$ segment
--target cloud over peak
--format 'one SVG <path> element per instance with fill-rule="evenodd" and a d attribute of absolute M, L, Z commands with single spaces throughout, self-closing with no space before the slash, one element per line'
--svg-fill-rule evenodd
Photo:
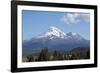
<path fill-rule="evenodd" d="M 86 23 L 90 22 L 90 14 L 88 13 L 68 13 L 64 14 L 64 16 L 62 17 L 62 21 L 66 23 L 67 24 L 76 24 L 82 21 L 83 22 L 88 22 Z"/>

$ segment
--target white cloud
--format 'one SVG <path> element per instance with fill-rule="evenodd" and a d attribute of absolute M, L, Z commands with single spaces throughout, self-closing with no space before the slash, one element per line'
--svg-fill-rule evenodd
<path fill-rule="evenodd" d="M 90 15 L 85 13 L 67 13 L 62 17 L 62 21 L 63 21 L 67 24 L 76 24 L 82 21 L 86 22 L 90 22 Z"/>

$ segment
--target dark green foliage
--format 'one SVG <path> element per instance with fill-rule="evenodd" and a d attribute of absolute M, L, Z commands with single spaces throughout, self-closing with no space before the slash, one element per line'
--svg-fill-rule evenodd
<path fill-rule="evenodd" d="M 71 60 L 75 60 L 80 59 L 80 54 L 78 53 L 72 53 L 69 59 Z"/>
<path fill-rule="evenodd" d="M 34 56 L 27 56 L 27 62 L 31 62 L 34 61 Z"/>
<path fill-rule="evenodd" d="M 38 61 L 49 61 L 50 57 L 50 55 L 48 51 L 48 48 L 46 48 L 42 49 L 42 51 L 40 53 L 39 58 L 38 56 Z"/>
<path fill-rule="evenodd" d="M 64 55 L 60 53 L 55 50 L 53 54 L 53 60 L 63 60 L 64 59 Z"/>
<path fill-rule="evenodd" d="M 90 51 L 88 50 L 86 54 L 86 55 L 85 59 L 89 59 L 90 57 Z"/>
<path fill-rule="evenodd" d="M 64 58 L 63 59 L 63 54 L 59 53 L 58 54 L 58 60 L 63 60 Z"/>
<path fill-rule="evenodd" d="M 79 59 L 89 59 L 90 58 L 90 51 L 88 47 L 88 50 L 85 51 L 84 50 L 81 51 L 81 48 L 78 48 L 79 49 L 73 50 L 73 51 L 69 51 L 69 52 L 68 51 L 63 53 L 62 52 L 59 52 L 55 50 L 54 52 L 49 52 L 47 47 L 44 48 L 38 53 L 38 55 L 37 54 L 31 54 L 31 55 L 26 56 L 26 59 L 24 57 L 23 62 L 35 62 L 35 61 L 79 60 Z M 84 48 L 83 49 L 84 49 Z M 25 60 L 25 61 L 24 61 Z"/>
<path fill-rule="evenodd" d="M 56 60 L 57 56 L 57 51 L 54 51 L 53 56 L 53 60 Z"/>

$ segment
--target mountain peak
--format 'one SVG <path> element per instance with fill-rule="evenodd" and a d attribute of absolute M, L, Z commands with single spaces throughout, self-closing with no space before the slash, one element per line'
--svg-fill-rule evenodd
<path fill-rule="evenodd" d="M 38 36 L 41 37 L 49 37 L 50 39 L 57 38 L 64 38 L 66 34 L 62 31 L 56 27 L 53 26 L 49 27 L 48 31 Z"/>
<path fill-rule="evenodd" d="M 77 33 L 70 32 L 66 34 L 68 36 L 77 40 L 85 39 Z"/>
<path fill-rule="evenodd" d="M 51 31 L 62 31 L 56 27 L 52 26 L 51 27 L 50 26 L 48 30 Z"/>
<path fill-rule="evenodd" d="M 64 39 L 62 38 L 66 39 L 70 39 L 68 38 L 78 40 L 85 39 L 77 33 L 69 32 L 70 33 L 65 33 L 58 28 L 53 26 L 52 26 L 50 27 L 49 27 L 48 31 L 41 34 L 36 37 L 39 38 L 46 38 L 50 39 L 59 38 Z"/>
<path fill-rule="evenodd" d="M 49 31 L 45 33 L 46 36 L 53 37 L 51 38 L 58 37 L 63 38 L 66 34 L 62 31 L 56 27 L 52 26 L 47 30 Z"/>

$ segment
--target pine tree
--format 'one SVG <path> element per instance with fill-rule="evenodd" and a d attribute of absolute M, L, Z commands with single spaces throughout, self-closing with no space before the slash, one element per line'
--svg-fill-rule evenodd
<path fill-rule="evenodd" d="M 38 58 L 38 61 L 46 61 L 50 60 L 50 55 L 48 51 L 48 48 L 46 47 L 42 49 Z"/>
<path fill-rule="evenodd" d="M 30 55 L 28 56 L 27 57 L 27 61 L 30 62 L 34 61 L 34 57 Z"/>
<path fill-rule="evenodd" d="M 53 54 L 53 60 L 56 60 L 57 58 L 57 51 L 55 50 Z"/>
<path fill-rule="evenodd" d="M 86 55 L 85 59 L 89 59 L 90 57 L 90 51 L 89 49 L 86 53 Z"/>

